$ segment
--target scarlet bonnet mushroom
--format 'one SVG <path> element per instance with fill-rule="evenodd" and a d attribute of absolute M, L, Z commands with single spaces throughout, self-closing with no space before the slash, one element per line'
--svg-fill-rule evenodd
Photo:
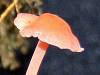
<path fill-rule="evenodd" d="M 29 37 L 33 36 L 34 37 L 38 37 L 39 41 L 39 42 L 33 55 L 28 69 L 26 75 L 37 75 L 38 70 L 42 60 L 44 56 L 49 44 L 56 46 L 62 49 L 68 49 L 72 51 L 73 52 L 81 52 L 85 49 L 83 48 L 81 48 L 80 45 L 79 41 L 76 36 L 72 33 L 71 29 L 68 23 L 66 22 L 61 18 L 60 17 L 53 14 L 47 13 L 41 14 L 43 15 L 38 16 L 31 14 L 24 13 L 20 13 L 19 15 L 18 13 L 16 20 L 15 18 L 14 23 L 19 30 L 20 30 L 20 34 L 24 37 Z"/>

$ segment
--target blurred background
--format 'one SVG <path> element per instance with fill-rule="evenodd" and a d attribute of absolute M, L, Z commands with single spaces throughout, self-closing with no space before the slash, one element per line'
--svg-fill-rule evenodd
<path fill-rule="evenodd" d="M 22 12 L 35 14 L 39 15 L 46 12 L 52 13 L 58 15 L 68 22 L 70 25 L 72 29 L 74 34 L 79 38 L 81 45 L 81 46 L 85 48 L 85 51 L 81 53 L 74 53 L 70 51 L 67 49 L 62 50 L 56 47 L 50 45 L 46 54 L 41 65 L 40 69 L 38 74 L 41 75 L 100 75 L 100 30 L 100 0 L 13 0 L 0 0 L 0 75 L 25 75 L 25 73 L 26 71 L 32 55 L 37 44 L 38 40 L 37 38 L 25 38 L 21 37 L 19 33 L 17 28 L 14 25 L 13 21 L 17 14 L 18 13 Z"/>

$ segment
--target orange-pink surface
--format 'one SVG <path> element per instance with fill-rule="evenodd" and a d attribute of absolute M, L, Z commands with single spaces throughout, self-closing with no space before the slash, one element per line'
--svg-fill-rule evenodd
<path fill-rule="evenodd" d="M 59 17 L 53 14 L 47 13 L 45 13 L 39 16 L 34 15 L 25 13 L 20 13 L 19 15 L 18 13 L 16 20 L 15 18 L 14 22 L 16 26 L 20 31 L 20 34 L 24 37 L 29 37 L 33 36 L 34 37 L 38 37 L 39 41 L 37 46 L 35 50 L 30 63 L 28 69 L 26 73 L 26 75 L 37 75 L 38 73 L 39 68 L 43 58 L 45 54 L 49 44 L 56 46 L 62 49 L 68 49 L 74 52 L 81 52 L 85 49 L 83 48 L 81 48 L 80 45 L 79 41 L 75 35 L 73 34 L 69 25 L 69 24 Z"/>
<path fill-rule="evenodd" d="M 62 49 L 68 49 L 74 52 L 80 52 L 84 50 L 84 49 L 80 47 L 80 45 L 79 41 L 76 36 L 72 33 L 72 31 L 69 25 L 69 24 L 59 17 L 53 14 L 47 13 L 45 13 L 39 16 L 34 15 L 30 14 L 22 13 L 20 14 L 18 14 L 17 18 L 15 20 L 15 24 L 20 30 L 21 35 L 24 36 L 28 37 L 32 36 L 34 37 L 38 37 L 39 39 L 40 40 L 47 43 L 58 47 Z"/>

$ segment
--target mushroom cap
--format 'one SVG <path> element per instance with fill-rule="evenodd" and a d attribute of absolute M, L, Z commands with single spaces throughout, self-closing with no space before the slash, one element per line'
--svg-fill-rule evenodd
<path fill-rule="evenodd" d="M 37 16 L 30 14 L 26 14 L 22 16 L 19 16 L 23 13 L 19 14 L 18 15 L 14 22 L 17 27 L 19 28 L 21 35 L 25 37 L 29 37 L 33 36 L 34 37 L 38 37 L 39 39 L 40 40 L 47 43 L 58 47 L 62 49 L 69 49 L 74 52 L 81 52 L 85 49 L 83 48 L 81 48 L 80 45 L 79 41 L 76 36 L 72 33 L 71 29 L 68 23 L 66 22 L 61 18 L 60 17 L 53 14 L 47 13 L 45 13 L 39 16 Z"/>
<path fill-rule="evenodd" d="M 35 21 L 38 17 L 38 16 L 31 14 L 23 13 L 19 13 L 17 16 L 17 18 L 15 18 L 14 23 L 19 30 L 21 30 L 25 28 L 27 26 L 34 22 L 35 22 Z"/>

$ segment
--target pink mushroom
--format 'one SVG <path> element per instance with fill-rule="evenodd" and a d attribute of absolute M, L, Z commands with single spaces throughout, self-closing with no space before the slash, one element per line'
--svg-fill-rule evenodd
<path fill-rule="evenodd" d="M 68 23 L 67 24 L 64 20 L 57 16 L 53 14 L 47 13 L 41 14 L 43 15 L 38 16 L 31 14 L 24 13 L 20 13 L 19 15 L 18 13 L 16 20 L 15 18 L 14 22 L 16 26 L 20 31 L 20 34 L 24 37 L 29 37 L 33 36 L 34 37 L 38 37 L 39 41 L 35 51 L 33 55 L 29 66 L 27 71 L 26 75 L 37 75 L 38 71 L 39 68 L 42 60 L 45 54 L 49 44 L 56 46 L 62 49 L 68 49 L 72 51 L 73 52 L 81 52 L 85 49 L 83 48 L 81 48 L 80 45 L 79 41 L 76 36 L 72 33 L 71 29 Z"/>

